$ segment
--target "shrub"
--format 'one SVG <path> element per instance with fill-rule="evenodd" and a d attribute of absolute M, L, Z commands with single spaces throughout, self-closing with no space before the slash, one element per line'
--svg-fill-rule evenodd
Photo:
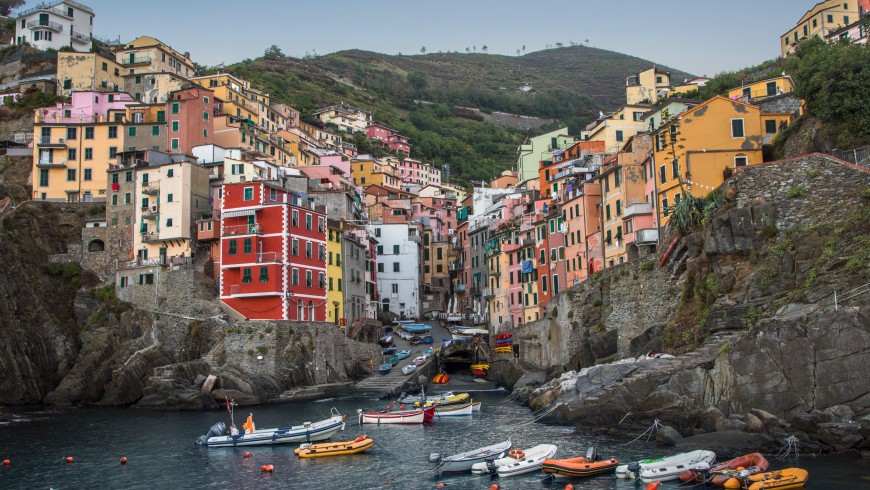
<path fill-rule="evenodd" d="M 747 323 L 750 325 L 755 325 L 760 318 L 761 314 L 761 310 L 755 306 L 751 306 L 747 312 L 746 317 Z"/>
<path fill-rule="evenodd" d="M 804 196 L 807 190 L 802 186 L 796 186 L 789 189 L 786 193 L 787 197 L 792 198 L 798 198 Z"/>

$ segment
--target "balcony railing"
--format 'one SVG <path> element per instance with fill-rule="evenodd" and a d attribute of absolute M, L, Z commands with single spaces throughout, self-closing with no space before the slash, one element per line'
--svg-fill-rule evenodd
<path fill-rule="evenodd" d="M 159 204 L 152 204 L 141 209 L 143 218 L 148 219 L 153 219 L 159 215 Z"/>
<path fill-rule="evenodd" d="M 52 138 L 48 136 L 40 136 L 36 143 L 38 148 L 57 148 L 66 147 L 66 138 Z"/>
<path fill-rule="evenodd" d="M 142 182 L 142 192 L 146 194 L 155 194 L 159 193 L 160 188 L 160 184 L 159 180 L 157 181 Z"/>
<path fill-rule="evenodd" d="M 635 203 L 627 205 L 622 219 L 628 219 L 634 216 L 645 215 L 652 214 L 652 203 L 642 202 L 640 203 Z"/>
<path fill-rule="evenodd" d="M 223 226 L 223 236 L 244 235 L 256 235 L 263 234 L 259 224 L 254 223 L 252 224 L 247 224 L 227 226 Z"/>
<path fill-rule="evenodd" d="M 455 284 L 453 289 L 454 293 L 463 293 L 466 291 L 466 287 L 465 284 Z"/>
<path fill-rule="evenodd" d="M 27 23 L 26 26 L 29 29 L 45 29 L 50 30 L 56 32 L 63 32 L 63 26 L 56 22 L 35 20 Z"/>
<path fill-rule="evenodd" d="M 52 169 L 50 168 L 66 168 L 66 161 L 57 161 L 39 160 L 36 164 L 36 168 Z"/>
<path fill-rule="evenodd" d="M 91 42 L 91 38 L 89 35 L 83 34 L 72 30 L 71 35 L 71 39 L 74 41 L 87 44 Z"/>
<path fill-rule="evenodd" d="M 125 65 L 146 64 L 150 64 L 152 60 L 151 57 L 146 56 L 140 57 L 135 57 L 131 58 L 128 56 L 121 58 L 120 64 Z"/>
<path fill-rule="evenodd" d="M 56 15 L 61 16 L 65 18 L 72 18 L 67 11 L 61 9 L 55 8 L 50 4 L 44 3 L 30 9 L 21 12 L 16 15 L 20 18 L 27 16 L 38 11 L 50 12 Z"/>
<path fill-rule="evenodd" d="M 651 229 L 641 229 L 636 231 L 636 235 L 635 242 L 640 244 L 658 243 L 658 230 L 653 228 Z"/>
<path fill-rule="evenodd" d="M 150 232 L 145 232 L 141 233 L 141 238 L 142 242 L 146 243 L 160 241 L 159 234 L 158 232 L 154 231 Z"/>

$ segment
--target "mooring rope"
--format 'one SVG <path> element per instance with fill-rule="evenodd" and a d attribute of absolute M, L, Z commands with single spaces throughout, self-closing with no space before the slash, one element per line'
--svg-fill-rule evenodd
<path fill-rule="evenodd" d="M 795 457 L 799 458 L 800 454 L 800 441 L 796 437 L 792 435 L 785 439 L 786 445 L 773 457 L 778 461 L 782 461 L 784 460 L 794 453 Z"/>
<path fill-rule="evenodd" d="M 623 445 L 628 445 L 638 441 L 640 439 L 645 435 L 647 435 L 647 443 L 649 440 L 662 425 L 659 420 L 660 419 L 655 419 L 652 425 L 647 429 L 639 436 L 633 440 Z"/>

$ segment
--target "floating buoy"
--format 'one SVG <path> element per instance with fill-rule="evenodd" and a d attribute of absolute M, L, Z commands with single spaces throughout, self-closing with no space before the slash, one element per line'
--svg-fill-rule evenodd
<path fill-rule="evenodd" d="M 73 463 L 74 461 L 73 457 L 70 456 L 66 456 L 68 457 L 65 457 L 65 462 L 68 463 Z"/>
<path fill-rule="evenodd" d="M 266 466 L 267 468 L 267 472 L 272 473 L 274 469 L 274 466 L 271 464 L 270 464 Z"/>
<path fill-rule="evenodd" d="M 646 490 L 659 490 L 661 486 L 661 482 L 657 481 L 649 483 L 648 483 L 646 487 Z"/>
<path fill-rule="evenodd" d="M 12 462 L 8 459 L 4 459 L 2 463 L 4 467 L 5 466 L 9 466 L 11 463 Z"/>
<path fill-rule="evenodd" d="M 397 404 L 397 401 L 394 400 L 392 403 L 393 405 Z"/>
<path fill-rule="evenodd" d="M 442 488 L 446 485 L 442 482 L 438 482 L 440 483 L 437 483 L 436 487 L 438 488 Z"/>
<path fill-rule="evenodd" d="M 724 488 L 729 489 L 740 489 L 742 485 L 741 485 L 740 481 L 736 478 L 730 478 L 725 482 L 724 487 Z"/>
<path fill-rule="evenodd" d="M 399 408 L 402 410 L 403 410 L 405 406 L 404 404 L 400 404 Z"/>
<path fill-rule="evenodd" d="M 125 464 L 127 463 L 127 458 L 126 456 L 122 456 L 120 459 L 120 464 L 124 465 Z"/>
<path fill-rule="evenodd" d="M 243 453 L 243 457 L 246 458 L 250 458 L 252 454 L 250 452 L 246 451 Z"/>
<path fill-rule="evenodd" d="M 499 490 L 500 487 L 499 486 L 497 483 L 494 483 L 490 485 L 490 490 Z"/>
<path fill-rule="evenodd" d="M 565 490 L 574 490 L 574 486 L 570 483 L 569 483 L 565 486 Z"/>

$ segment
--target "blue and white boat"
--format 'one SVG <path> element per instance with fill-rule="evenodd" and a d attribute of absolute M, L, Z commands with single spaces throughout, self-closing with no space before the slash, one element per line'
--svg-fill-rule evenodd
<path fill-rule="evenodd" d="M 420 333 L 427 332 L 431 331 L 432 327 L 428 325 L 424 324 L 408 324 L 401 327 L 406 331 L 413 333 Z"/>
<path fill-rule="evenodd" d="M 405 359 L 406 358 L 410 356 L 411 352 L 410 350 L 402 350 L 395 353 L 395 356 L 399 358 L 399 360 Z"/>
<path fill-rule="evenodd" d="M 386 362 L 379 366 L 378 370 L 380 374 L 385 375 L 389 373 L 393 366 L 393 364 L 389 362 Z"/>
<path fill-rule="evenodd" d="M 239 432 L 233 424 L 228 435 L 224 422 L 218 422 L 211 427 L 208 432 L 197 440 L 197 444 L 208 447 L 229 447 L 271 445 L 287 443 L 310 442 L 326 440 L 345 428 L 345 418 L 333 407 L 330 418 L 316 422 L 305 422 L 301 425 L 266 429 L 256 429 L 251 415 L 243 426 L 243 431 Z"/>

